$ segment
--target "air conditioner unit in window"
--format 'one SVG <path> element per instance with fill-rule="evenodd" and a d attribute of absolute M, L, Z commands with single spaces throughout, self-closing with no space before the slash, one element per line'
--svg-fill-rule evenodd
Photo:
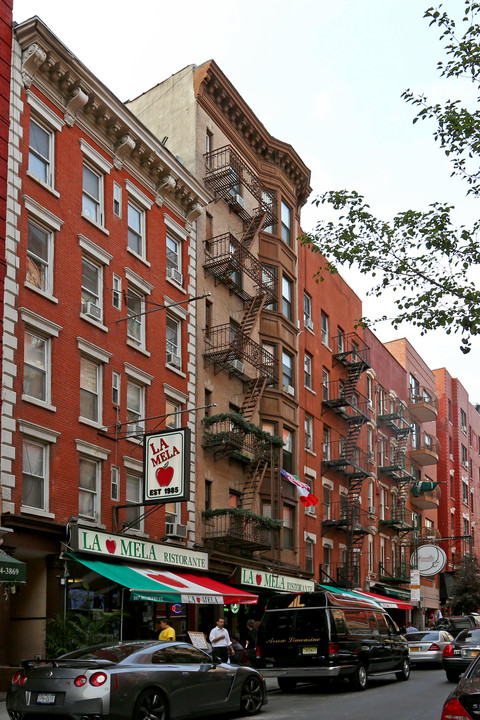
<path fill-rule="evenodd" d="M 235 370 L 241 373 L 245 372 L 244 371 L 244 363 L 241 361 L 237 359 L 233 359 L 229 364 L 232 370 Z"/>
<path fill-rule="evenodd" d="M 171 537 L 175 537 L 185 539 L 187 538 L 187 526 L 176 523 L 166 523 L 165 530 L 165 535 Z"/>
<path fill-rule="evenodd" d="M 313 321 L 311 317 L 309 317 L 305 319 L 305 327 L 310 330 L 313 330 L 314 326 Z"/>
<path fill-rule="evenodd" d="M 82 314 L 83 314 L 96 320 L 102 320 L 102 308 L 98 306 L 91 302 L 82 303 Z"/>
<path fill-rule="evenodd" d="M 183 276 L 181 272 L 177 269 L 172 267 L 168 267 L 167 270 L 167 277 L 174 280 L 177 283 L 181 285 L 183 282 Z"/>
<path fill-rule="evenodd" d="M 177 368 L 181 368 L 181 359 L 179 356 L 174 353 L 167 352 L 166 359 L 166 363 Z"/>
<path fill-rule="evenodd" d="M 312 439 L 311 435 L 307 434 L 305 436 L 305 449 L 310 450 L 311 450 L 312 446 Z"/>
<path fill-rule="evenodd" d="M 240 207 L 241 209 L 245 209 L 245 201 L 243 197 L 239 194 L 238 193 L 234 195 L 234 200 L 236 205 Z"/>
<path fill-rule="evenodd" d="M 128 423 L 126 433 L 127 431 L 127 436 L 133 436 L 137 437 L 139 436 L 143 437 L 145 431 L 144 430 L 143 425 L 142 425 L 138 423 Z"/>
<path fill-rule="evenodd" d="M 293 386 L 289 385 L 284 385 L 283 388 L 283 392 L 284 392 L 292 396 L 296 395 L 295 394 L 295 390 Z"/>

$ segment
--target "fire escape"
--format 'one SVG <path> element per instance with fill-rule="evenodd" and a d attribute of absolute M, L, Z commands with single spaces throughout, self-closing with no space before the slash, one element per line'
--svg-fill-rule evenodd
<path fill-rule="evenodd" d="M 264 267 L 250 249 L 263 229 L 275 224 L 274 207 L 275 196 L 260 184 L 258 178 L 231 146 L 225 146 L 205 155 L 206 172 L 205 183 L 214 191 L 216 199 L 222 199 L 243 219 L 244 229 L 240 239 L 228 232 L 205 241 L 205 271 L 215 278 L 215 284 L 222 283 L 241 298 L 244 304 L 244 312 L 239 325 L 231 323 L 205 329 L 205 365 L 213 365 L 215 372 L 226 371 L 240 379 L 244 386 L 243 400 L 240 412 L 244 419 L 251 422 L 266 387 L 277 383 L 278 373 L 278 360 L 253 340 L 252 336 L 263 309 L 277 301 L 277 278 Z M 271 453 L 254 453 L 248 466 L 241 507 L 251 510 L 259 487 L 271 463 Z M 242 286 L 242 275 L 246 275 L 253 281 L 254 293 L 249 295 Z M 241 443 L 245 439 L 245 433 L 237 432 L 237 441 Z M 245 190 L 249 192 L 246 198 L 240 193 Z"/>
<path fill-rule="evenodd" d="M 322 522 L 323 531 L 335 527 L 342 530 L 346 536 L 345 561 L 340 571 L 341 583 L 347 587 L 354 587 L 358 582 L 358 559 L 367 530 L 366 526 L 358 522 L 362 515 L 360 505 L 360 495 L 364 479 L 370 475 L 367 465 L 368 455 L 358 447 L 358 441 L 362 427 L 368 420 L 368 400 L 356 390 L 361 376 L 369 367 L 369 348 L 356 333 L 334 336 L 333 367 L 340 364 L 344 367 L 345 377 L 340 380 L 331 382 L 324 389 L 324 397 L 322 403 L 322 414 L 330 409 L 345 420 L 347 430 L 346 435 L 339 441 L 331 442 L 323 448 L 322 472 L 330 470 L 341 474 L 348 479 L 348 492 L 342 499 L 340 517 Z"/>

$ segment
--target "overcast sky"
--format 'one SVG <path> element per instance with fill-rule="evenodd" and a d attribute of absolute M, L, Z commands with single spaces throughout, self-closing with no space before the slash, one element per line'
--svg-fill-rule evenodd
<path fill-rule="evenodd" d="M 448 201 L 456 206 L 458 221 L 469 224 L 478 212 L 474 201 L 465 199 L 465 189 L 459 181 L 450 178 L 450 166 L 432 138 L 433 126 L 423 123 L 411 124 L 415 111 L 400 98 L 406 87 L 437 100 L 472 92 L 462 81 L 441 82 L 435 65 L 442 55 L 437 28 L 430 28 L 422 15 L 430 0 L 299 0 L 294 4 L 285 0 L 185 0 L 181 2 L 84 0 L 75 3 L 64 0 L 14 0 L 14 19 L 19 22 L 37 14 L 81 61 L 122 100 L 130 99 L 189 64 L 214 59 L 273 136 L 292 144 L 312 172 L 312 196 L 329 189 L 355 189 L 366 196 L 374 212 L 386 220 L 403 209 L 425 209 L 431 201 Z M 373 328 L 383 342 L 405 335 L 431 368 L 444 367 L 466 387 L 472 402 L 480 402 L 479 340 L 474 342 L 472 352 L 465 357 L 459 350 L 460 338 L 434 333 L 422 338 L 408 326 L 396 332 L 387 323 Z M 308 202 L 301 221 L 305 230 L 312 229 L 319 212 Z M 343 275 L 363 300 L 366 280 L 346 271 Z M 464 6 L 462 0 L 444 0 L 445 8 L 456 12 Z M 374 301 L 365 300 L 365 315 L 384 314 L 375 308 Z"/>

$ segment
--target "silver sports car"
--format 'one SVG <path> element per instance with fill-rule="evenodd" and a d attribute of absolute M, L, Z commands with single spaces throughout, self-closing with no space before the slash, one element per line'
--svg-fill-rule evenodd
<path fill-rule="evenodd" d="M 84 648 L 52 660 L 22 662 L 22 669 L 13 676 L 7 695 L 7 710 L 12 720 L 36 720 L 51 718 L 61 720 L 168 720 L 232 711 L 248 715 L 256 714 L 267 701 L 265 683 L 260 673 L 251 668 L 213 662 L 208 654 L 186 643 L 149 641 L 125 641 Z"/>

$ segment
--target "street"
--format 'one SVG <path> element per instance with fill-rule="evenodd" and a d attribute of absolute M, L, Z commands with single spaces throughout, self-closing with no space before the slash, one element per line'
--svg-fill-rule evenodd
<path fill-rule="evenodd" d="M 350 692 L 346 684 L 341 688 L 333 686 L 320 688 L 313 685 L 300 686 L 294 693 L 284 693 L 277 690 L 276 681 L 271 679 L 267 680 L 268 694 L 268 704 L 259 715 L 259 720 L 303 719 L 330 720 L 398 720 L 440 720 L 443 703 L 454 685 L 446 681 L 444 671 L 439 669 L 421 669 L 413 669 L 409 682 L 399 682 L 389 677 L 370 681 L 369 687 L 363 692 Z M 0 720 L 8 720 L 4 702 L 0 702 Z M 230 714 L 225 720 L 231 720 Z"/>

